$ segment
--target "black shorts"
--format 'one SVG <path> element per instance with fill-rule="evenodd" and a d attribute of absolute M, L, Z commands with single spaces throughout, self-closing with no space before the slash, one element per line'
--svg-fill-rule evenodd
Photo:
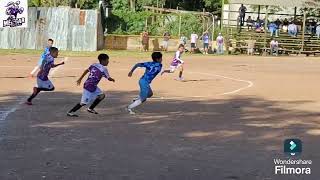
<path fill-rule="evenodd" d="M 203 45 L 205 49 L 208 49 L 209 47 L 209 43 L 204 43 L 204 45 Z"/>
<path fill-rule="evenodd" d="M 196 44 L 195 43 L 191 43 L 191 48 L 196 48 Z"/>

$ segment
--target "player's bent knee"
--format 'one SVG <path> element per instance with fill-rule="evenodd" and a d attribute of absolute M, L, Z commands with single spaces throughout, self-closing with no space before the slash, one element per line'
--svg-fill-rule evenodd
<path fill-rule="evenodd" d="M 102 100 L 106 97 L 105 94 L 102 94 L 97 97 L 101 100 Z"/>

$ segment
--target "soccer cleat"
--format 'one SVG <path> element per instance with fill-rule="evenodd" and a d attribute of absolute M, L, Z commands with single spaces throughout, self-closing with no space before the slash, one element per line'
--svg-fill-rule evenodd
<path fill-rule="evenodd" d="M 67 116 L 72 117 L 79 117 L 79 116 L 71 112 L 69 112 L 68 111 Z"/>
<path fill-rule="evenodd" d="M 180 81 L 184 81 L 184 78 L 180 77 L 182 78 L 177 78 L 174 80 Z"/>
<path fill-rule="evenodd" d="M 33 105 L 32 102 L 27 101 L 26 103 L 25 101 L 25 104 L 30 106 Z"/>
<path fill-rule="evenodd" d="M 132 109 L 128 108 L 126 108 L 126 111 L 130 113 L 128 114 L 135 115 L 136 114 Z"/>
<path fill-rule="evenodd" d="M 89 113 L 96 114 L 100 114 L 97 112 L 93 109 L 88 108 L 87 110 Z"/>

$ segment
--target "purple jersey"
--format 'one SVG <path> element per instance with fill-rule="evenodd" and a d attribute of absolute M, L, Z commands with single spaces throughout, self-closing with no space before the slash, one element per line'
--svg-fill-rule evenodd
<path fill-rule="evenodd" d="M 183 61 L 179 58 L 181 58 L 181 54 L 180 51 L 177 51 L 175 54 L 175 56 L 171 64 L 171 66 L 178 66 L 178 65 L 183 63 Z"/>
<path fill-rule="evenodd" d="M 44 81 L 47 81 L 48 80 L 48 76 L 50 71 L 53 66 L 54 68 L 54 59 L 50 54 L 48 55 L 47 55 L 43 61 L 39 72 L 37 76 L 40 79 Z"/>
<path fill-rule="evenodd" d="M 102 65 L 98 63 L 91 65 L 88 70 L 89 70 L 89 74 L 88 78 L 84 84 L 84 89 L 85 89 L 91 92 L 95 92 L 100 81 L 102 77 L 104 77 L 108 79 L 110 76 L 107 69 Z"/>

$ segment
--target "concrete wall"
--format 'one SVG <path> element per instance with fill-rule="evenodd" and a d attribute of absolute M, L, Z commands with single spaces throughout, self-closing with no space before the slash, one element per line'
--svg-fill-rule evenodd
<path fill-rule="evenodd" d="M 141 48 L 141 41 L 140 36 L 130 35 L 131 36 L 117 35 L 107 35 L 105 39 L 105 49 L 127 50 L 140 50 Z M 163 39 L 162 37 L 150 37 L 149 44 L 149 50 L 152 51 L 157 51 L 161 50 L 162 43 Z M 179 40 L 177 39 L 170 39 L 169 42 L 169 46 L 168 51 L 176 51 L 179 44 Z"/>
<path fill-rule="evenodd" d="M 47 39 L 50 38 L 54 39 L 54 46 L 55 46 L 62 50 L 83 51 L 95 51 L 101 49 L 103 41 L 102 27 L 100 21 L 101 17 L 97 10 L 88 10 L 72 9 L 68 7 L 44 8 L 31 7 L 28 11 L 28 19 L 29 23 L 28 28 L 6 28 L 0 29 L 0 49 L 42 49 L 45 47 Z"/>

